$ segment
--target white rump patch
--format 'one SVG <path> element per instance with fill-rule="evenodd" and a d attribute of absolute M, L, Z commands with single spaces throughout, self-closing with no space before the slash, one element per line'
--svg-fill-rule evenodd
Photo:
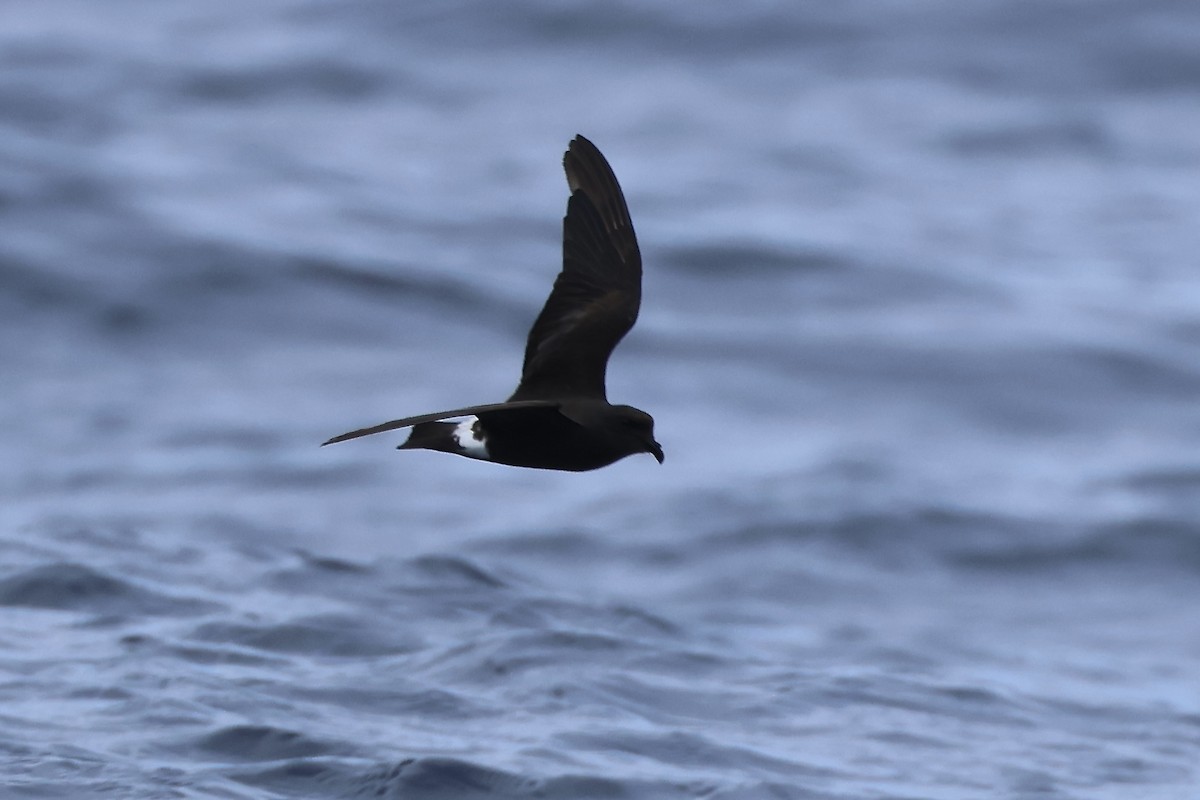
<path fill-rule="evenodd" d="M 477 459 L 490 460 L 490 455 L 487 450 L 486 441 L 482 431 L 478 426 L 478 418 L 474 416 L 465 418 L 454 427 L 452 434 L 454 440 L 466 456 Z"/>

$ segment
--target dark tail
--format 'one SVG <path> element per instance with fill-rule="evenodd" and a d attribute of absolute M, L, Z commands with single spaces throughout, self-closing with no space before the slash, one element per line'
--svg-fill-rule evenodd
<path fill-rule="evenodd" d="M 397 449 L 427 449 L 454 453 L 458 453 L 461 449 L 453 437 L 453 431 L 457 423 L 440 421 L 419 423 L 412 427 L 410 434 L 405 442 L 397 446 Z"/>

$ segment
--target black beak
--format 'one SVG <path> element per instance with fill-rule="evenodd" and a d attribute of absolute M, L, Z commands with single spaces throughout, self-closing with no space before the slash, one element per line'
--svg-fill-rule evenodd
<path fill-rule="evenodd" d="M 647 446 L 647 452 L 648 452 L 655 457 L 659 464 L 664 463 L 664 454 L 661 445 L 655 441 L 651 440 Z"/>

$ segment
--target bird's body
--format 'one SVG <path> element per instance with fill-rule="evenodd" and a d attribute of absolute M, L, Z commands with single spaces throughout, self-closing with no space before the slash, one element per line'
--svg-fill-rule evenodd
<path fill-rule="evenodd" d="M 508 401 L 404 418 L 333 437 L 327 444 L 410 426 L 413 431 L 399 449 L 431 449 L 514 466 L 572 471 L 593 470 L 639 452 L 648 452 L 661 462 L 664 455 L 653 434 L 653 418 L 636 408 L 608 403 L 605 388 L 606 364 L 613 349 L 637 319 L 641 293 L 641 258 L 625 200 L 615 176 L 600 151 L 583 136 L 574 138 L 563 160 L 571 194 L 564 223 L 563 267 L 546 302 L 529 333 L 521 381 Z"/>
<path fill-rule="evenodd" d="M 583 424 L 574 420 L 560 407 L 520 407 L 483 412 L 453 421 L 434 421 L 417 424 L 401 449 L 433 449 L 514 466 L 572 471 L 587 471 L 608 465 L 632 453 L 621 435 L 609 435 L 605 420 L 622 418 L 609 411 L 620 407 L 586 404 L 581 405 Z"/>

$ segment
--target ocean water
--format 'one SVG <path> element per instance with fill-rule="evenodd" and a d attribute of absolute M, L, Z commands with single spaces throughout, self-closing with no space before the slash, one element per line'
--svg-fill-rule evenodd
<path fill-rule="evenodd" d="M 778 3 L 405 2 L 48 0 L 0 5 L 0 798 L 249 798 L 1194 798 L 1200 796 L 1200 24 L 1200 4 L 1178 0 Z M 579 132 L 602 147 L 625 188 L 646 261 L 642 317 L 609 366 L 609 397 L 654 413 L 666 464 L 641 456 L 583 475 L 516 470 L 433 453 L 393 451 L 403 433 L 319 449 L 329 435 L 397 416 L 505 398 L 516 382 L 526 332 L 559 269 L 563 148 Z"/>

